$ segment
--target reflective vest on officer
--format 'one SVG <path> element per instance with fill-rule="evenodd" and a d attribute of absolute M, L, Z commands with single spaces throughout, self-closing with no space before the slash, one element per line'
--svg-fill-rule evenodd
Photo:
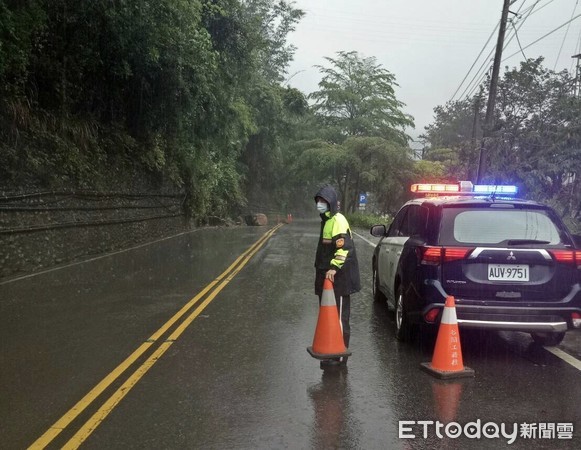
<path fill-rule="evenodd" d="M 321 232 L 316 255 L 315 264 L 318 274 L 315 288 L 316 294 L 320 295 L 322 288 L 321 274 L 331 269 L 338 270 L 335 276 L 334 289 L 337 295 L 349 295 L 360 290 L 360 284 L 358 263 L 352 235 L 347 219 L 340 213 L 332 214 L 328 212 L 322 215 Z"/>

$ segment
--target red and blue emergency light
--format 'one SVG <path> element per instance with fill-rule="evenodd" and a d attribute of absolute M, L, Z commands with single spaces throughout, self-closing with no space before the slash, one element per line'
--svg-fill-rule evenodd
<path fill-rule="evenodd" d="M 461 181 L 457 183 L 444 184 L 440 183 L 431 183 L 413 184 L 410 191 L 417 194 L 436 195 L 466 195 L 481 196 L 500 195 L 504 197 L 513 197 L 517 195 L 518 191 L 518 187 L 514 185 L 474 185 L 469 181 Z"/>
<path fill-rule="evenodd" d="M 455 193 L 460 192 L 460 188 L 459 184 L 413 184 L 411 187 L 411 191 L 415 193 Z"/>
<path fill-rule="evenodd" d="M 501 194 L 504 196 L 515 195 L 519 192 L 517 186 L 511 185 L 474 185 L 473 190 L 474 194 Z"/>

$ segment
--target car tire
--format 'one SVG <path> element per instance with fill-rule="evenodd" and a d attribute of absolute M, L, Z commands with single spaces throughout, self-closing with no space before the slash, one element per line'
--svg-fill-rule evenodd
<path fill-rule="evenodd" d="M 372 271 L 373 275 L 373 280 L 372 284 L 373 296 L 374 301 L 378 303 L 386 303 L 386 298 L 384 294 L 380 291 L 379 286 L 379 281 L 378 277 L 377 268 L 374 266 Z"/>
<path fill-rule="evenodd" d="M 407 314 L 407 307 L 404 292 L 401 286 L 398 288 L 397 295 L 395 305 L 395 335 L 396 339 L 402 342 L 406 342 L 410 340 L 412 336 L 412 327 L 409 321 Z"/>
<path fill-rule="evenodd" d="M 547 346 L 556 346 L 561 343 L 565 336 L 565 332 L 546 332 L 542 333 L 531 333 L 531 336 L 534 342 L 540 345 Z"/>

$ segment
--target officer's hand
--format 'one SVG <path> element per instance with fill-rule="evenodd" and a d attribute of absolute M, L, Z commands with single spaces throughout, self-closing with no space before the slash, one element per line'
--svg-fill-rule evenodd
<path fill-rule="evenodd" d="M 332 282 L 334 282 L 334 277 L 337 271 L 333 269 L 331 269 L 326 272 L 326 278 L 330 280 Z"/>

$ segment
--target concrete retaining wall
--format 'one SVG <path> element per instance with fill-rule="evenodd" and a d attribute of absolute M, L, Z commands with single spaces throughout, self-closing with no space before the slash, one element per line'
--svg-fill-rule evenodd
<path fill-rule="evenodd" d="M 12 277 L 58 265 L 88 258 L 100 254 L 129 247 L 192 229 L 192 223 L 184 219 L 181 210 L 181 199 L 179 195 L 157 196 L 117 194 L 107 195 L 48 193 L 29 197 L 0 196 L 0 277 Z"/>

